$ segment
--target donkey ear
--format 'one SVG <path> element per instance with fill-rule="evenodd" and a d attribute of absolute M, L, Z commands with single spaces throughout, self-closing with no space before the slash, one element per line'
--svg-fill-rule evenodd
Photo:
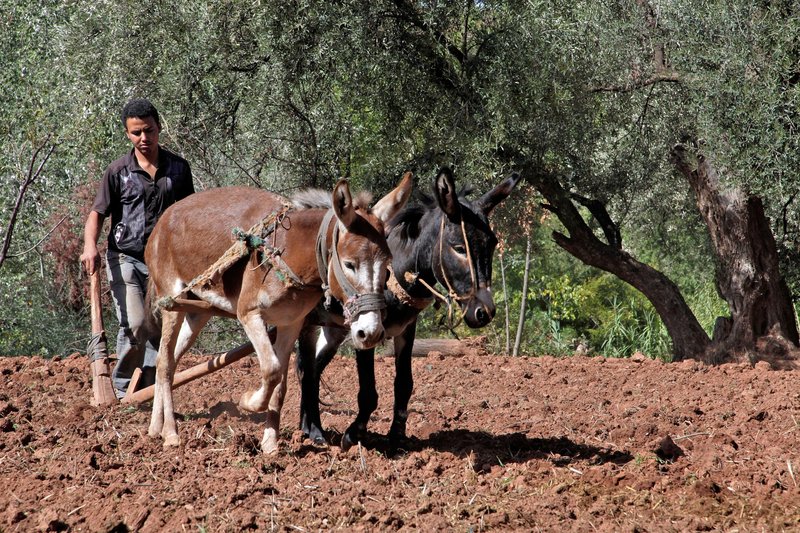
<path fill-rule="evenodd" d="M 377 202 L 371 211 L 385 224 L 404 208 L 410 197 L 413 186 L 413 176 L 411 172 L 406 172 L 397 187 Z"/>
<path fill-rule="evenodd" d="M 476 201 L 476 206 L 488 217 L 493 208 L 510 195 L 512 191 L 519 182 L 521 178 L 521 174 L 515 173 L 510 177 L 486 193 Z"/>
<path fill-rule="evenodd" d="M 357 217 L 351 194 L 347 180 L 342 179 L 337 182 L 332 194 L 332 206 L 335 214 L 338 219 L 346 228 L 350 227 Z"/>
<path fill-rule="evenodd" d="M 460 221 L 461 217 L 461 208 L 456 190 L 452 171 L 448 167 L 443 167 L 440 171 L 435 180 L 434 187 L 434 192 L 438 203 L 443 212 L 446 214 L 451 221 Z"/>

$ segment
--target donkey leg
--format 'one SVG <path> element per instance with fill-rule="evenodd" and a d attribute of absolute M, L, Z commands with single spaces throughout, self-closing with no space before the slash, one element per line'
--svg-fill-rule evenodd
<path fill-rule="evenodd" d="M 315 327 L 304 326 L 298 345 L 298 371 L 301 387 L 300 425 L 301 429 L 315 444 L 322 445 L 327 443 L 322 426 L 319 407 L 319 387 L 322 372 L 333 357 L 347 334 L 347 330 L 336 328 L 322 328 L 318 333 L 318 338 L 313 334 L 317 332 Z"/>
<path fill-rule="evenodd" d="M 277 329 L 275 344 L 271 343 L 266 325 L 261 315 L 255 312 L 239 317 L 246 333 L 253 344 L 259 361 L 261 376 L 261 387 L 255 390 L 245 392 L 240 399 L 239 406 L 242 410 L 257 412 L 267 411 L 266 426 L 261 443 L 262 451 L 266 454 L 276 452 L 281 410 L 284 392 L 280 389 L 275 396 L 275 389 L 282 386 L 285 390 L 285 377 L 288 370 L 290 353 L 303 325 L 302 319 L 292 324 L 283 325 Z"/>
<path fill-rule="evenodd" d="M 266 328 L 260 316 L 252 317 L 244 323 L 246 331 L 256 350 L 260 364 L 262 383 L 258 390 L 245 392 L 239 403 L 240 408 L 251 411 L 266 411 L 266 427 L 261 441 L 262 453 L 269 454 L 277 451 L 281 411 L 286 388 L 286 380 L 290 355 L 302 327 L 302 320 L 278 328 L 274 345 L 269 340 Z"/>
<path fill-rule="evenodd" d="M 274 347 L 277 357 L 283 364 L 280 372 L 281 380 L 274 388 L 270 397 L 267 413 L 266 427 L 261 442 L 262 453 L 268 454 L 276 452 L 278 448 L 278 438 L 280 426 L 280 417 L 287 387 L 287 377 L 291 352 L 297 339 L 300 330 L 299 326 L 292 325 L 285 327 L 278 328 L 276 341 Z"/>
<path fill-rule="evenodd" d="M 154 391 L 154 396 L 148 435 L 154 438 L 161 436 L 165 423 L 165 403 L 169 405 L 170 411 L 170 417 L 172 417 L 171 385 L 176 364 L 174 360 L 174 351 L 177 338 L 179 325 L 183 321 L 183 316 L 176 312 L 162 311 L 162 333 L 156 361 L 156 373 Z M 169 400 L 164 402 L 168 396 Z"/>
<path fill-rule="evenodd" d="M 180 359 L 192 345 L 205 325 L 210 320 L 210 315 L 186 314 L 174 313 L 175 317 L 171 318 L 169 336 L 162 335 L 156 369 L 156 382 L 153 413 L 148 434 L 154 437 L 160 434 L 164 440 L 163 447 L 176 446 L 180 445 L 180 440 L 174 415 L 174 408 L 172 390 L 175 369 Z M 162 359 L 162 351 L 167 355 L 167 359 Z M 155 419 L 160 412 L 160 420 Z M 180 323 L 180 329 L 174 333 Z"/>
<path fill-rule="evenodd" d="M 258 389 L 244 392 L 238 404 L 240 409 L 252 412 L 262 412 L 267 409 L 273 390 L 280 383 L 282 366 L 271 341 L 269 337 L 267 326 L 260 314 L 254 312 L 239 319 L 255 350 L 259 363 L 261 378 L 261 385 Z M 276 334 L 280 336 L 280 329 Z"/>
<path fill-rule="evenodd" d="M 315 443 L 321 445 L 327 444 L 321 427 L 318 398 L 319 394 L 319 383 L 315 371 L 315 338 L 319 328 L 310 324 L 305 324 L 300 334 L 298 341 L 296 360 L 296 370 L 301 392 L 300 407 L 300 428 L 304 435 L 309 437 Z"/>
<path fill-rule="evenodd" d="M 358 403 L 359 411 L 355 421 L 349 426 L 342 437 L 341 448 L 345 451 L 363 439 L 366 434 L 367 425 L 370 417 L 377 407 L 378 403 L 378 395 L 375 382 L 374 363 L 374 348 L 367 350 L 357 350 L 356 353 L 359 382 Z"/>
<path fill-rule="evenodd" d="M 395 368 L 396 372 L 394 384 L 394 404 L 393 421 L 388 436 L 391 448 L 395 449 L 399 447 L 406 436 L 406 426 L 408 415 L 408 405 L 413 389 L 413 380 L 411 364 L 411 356 L 416 330 L 416 320 L 409 324 L 400 336 L 395 337 Z"/>

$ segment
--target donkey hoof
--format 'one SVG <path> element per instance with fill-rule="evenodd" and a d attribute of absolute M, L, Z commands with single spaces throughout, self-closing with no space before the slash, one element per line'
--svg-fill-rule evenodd
<path fill-rule="evenodd" d="M 261 445 L 262 455 L 276 455 L 279 449 L 277 441 L 274 440 L 270 441 L 262 441 Z"/>
<path fill-rule="evenodd" d="M 317 427 L 311 427 L 304 431 L 305 436 L 311 441 L 313 445 L 318 446 L 327 446 L 328 444 L 327 440 L 324 435 L 323 431 Z"/>
<path fill-rule="evenodd" d="M 342 437 L 340 447 L 344 452 L 348 451 L 357 441 L 354 441 L 352 437 L 346 432 Z"/>
<path fill-rule="evenodd" d="M 310 422 L 308 417 L 304 414 L 301 418 L 300 428 L 302 432 L 303 436 L 311 440 L 313 445 L 318 446 L 327 446 L 328 443 L 320 424 Z"/>
<path fill-rule="evenodd" d="M 164 437 L 163 448 L 177 447 L 180 445 L 180 437 L 177 435 L 170 435 Z"/>
<path fill-rule="evenodd" d="M 341 444 L 341 450 L 346 451 L 364 439 L 362 438 L 366 432 L 366 428 L 356 424 L 352 424 L 345 432 L 342 437 Z"/>
<path fill-rule="evenodd" d="M 408 446 L 408 439 L 404 431 L 402 432 L 398 432 L 390 431 L 387 436 L 389 443 L 389 454 L 394 455 L 400 450 L 406 449 Z"/>

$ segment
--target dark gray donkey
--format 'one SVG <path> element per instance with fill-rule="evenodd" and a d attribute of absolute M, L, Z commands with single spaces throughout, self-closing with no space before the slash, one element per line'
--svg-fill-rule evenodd
<path fill-rule="evenodd" d="M 497 312 L 491 292 L 492 259 L 498 241 L 489 224 L 488 216 L 494 207 L 507 198 L 521 178 L 516 173 L 475 201 L 466 198 L 469 191 L 456 192 L 452 170 L 443 167 L 434 181 L 434 199 L 424 195 L 421 204 L 405 208 L 388 224 L 387 242 L 393 256 L 392 269 L 385 292 L 387 308 L 384 323 L 387 338 L 394 338 L 396 375 L 394 385 L 394 417 L 388 436 L 391 448 L 396 449 L 405 438 L 408 404 L 413 388 L 411 357 L 418 314 L 437 298 L 446 300 L 451 313 L 458 313 L 470 328 L 487 326 Z M 333 301 L 326 307 L 321 306 L 309 316 L 299 338 L 297 361 L 301 385 L 301 430 L 317 444 L 327 443 L 320 421 L 319 386 L 321 374 L 347 336 L 341 310 Z M 359 381 L 358 416 L 342 436 L 341 447 L 347 449 L 364 438 L 370 414 L 377 408 L 378 396 L 375 384 L 374 349 L 356 350 Z"/>

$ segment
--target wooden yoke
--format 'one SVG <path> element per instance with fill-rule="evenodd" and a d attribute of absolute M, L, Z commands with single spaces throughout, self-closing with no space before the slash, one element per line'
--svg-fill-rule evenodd
<path fill-rule="evenodd" d="M 107 343 L 104 328 L 102 312 L 100 280 L 99 269 L 90 275 L 91 323 L 92 335 L 87 348 L 87 354 L 90 358 L 90 365 L 92 378 L 93 400 L 93 405 L 104 407 L 116 404 L 117 398 L 112 384 L 108 362 Z"/>

